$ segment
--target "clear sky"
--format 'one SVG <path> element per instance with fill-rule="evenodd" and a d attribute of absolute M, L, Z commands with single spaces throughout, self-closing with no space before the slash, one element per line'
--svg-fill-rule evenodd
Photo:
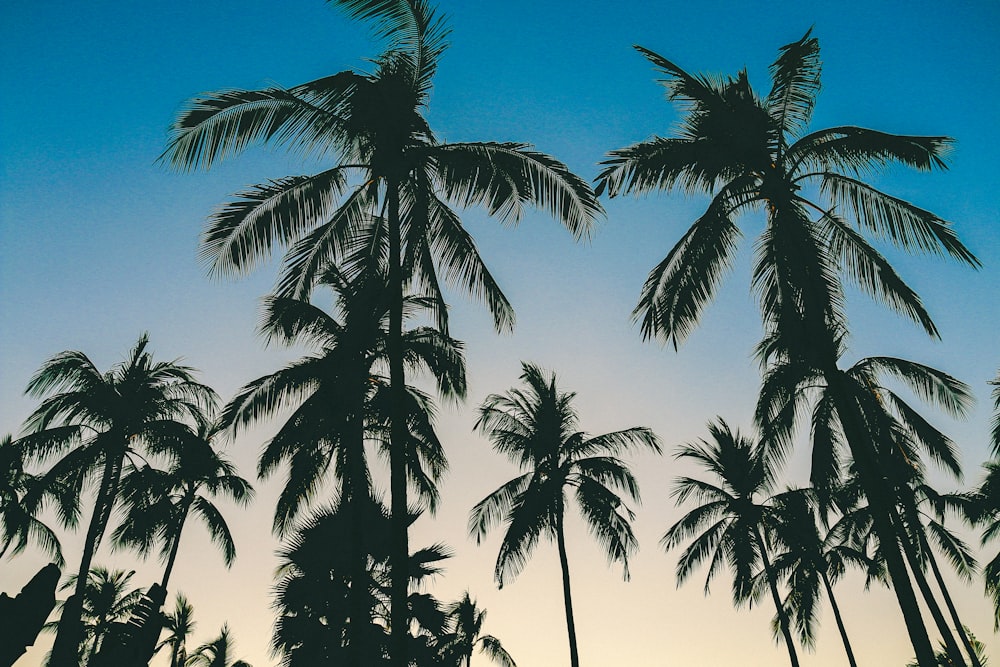
<path fill-rule="evenodd" d="M 303 352 L 265 349 L 255 333 L 258 300 L 274 283 L 273 264 L 240 281 L 212 281 L 197 259 L 197 238 L 210 210 L 244 185 L 313 169 L 275 150 L 255 150 L 208 173 L 175 174 L 155 163 L 166 144 L 168 125 L 186 100 L 202 91 L 295 84 L 357 66 L 380 51 L 363 26 L 349 21 L 319 0 L 284 0 L 54 3 L 0 3 L 0 431 L 16 433 L 33 406 L 21 393 L 41 361 L 64 349 L 82 349 L 103 369 L 116 362 L 147 329 L 158 358 L 182 357 L 227 399 L 244 384 Z M 933 417 L 961 445 L 965 482 L 935 476 L 940 488 L 967 488 L 980 480 L 980 464 L 987 458 L 988 381 L 1000 365 L 1000 243 L 997 196 L 1000 6 L 994 1 L 739 2 L 718 0 L 695 3 L 573 0 L 482 2 L 441 1 L 454 29 L 434 87 L 428 119 L 442 140 L 526 140 L 591 179 L 604 152 L 668 131 L 676 118 L 647 62 L 630 47 L 640 43 L 692 71 L 732 73 L 745 66 L 757 87 L 767 90 L 767 68 L 779 48 L 812 27 L 821 44 L 825 75 L 813 127 L 853 124 L 899 133 L 952 135 L 958 141 L 948 173 L 889 173 L 876 184 L 950 220 L 985 267 L 977 272 L 933 258 L 889 256 L 924 298 L 944 337 L 939 343 L 859 296 L 850 297 L 851 359 L 872 354 L 903 356 L 952 373 L 970 384 L 980 401 L 966 422 Z M 499 637 L 522 667 L 568 665 L 556 550 L 542 545 L 518 581 L 498 592 L 491 579 L 498 539 L 478 547 L 464 534 L 468 508 L 516 472 L 471 430 L 475 406 L 488 394 L 514 385 L 522 358 L 556 370 L 564 388 L 577 391 L 583 429 L 596 433 L 637 425 L 652 426 L 668 450 L 704 435 L 706 422 L 718 415 L 748 430 L 759 377 L 750 352 L 759 335 L 759 316 L 748 287 L 749 243 L 702 326 L 678 352 L 643 342 L 629 317 L 646 274 L 706 205 L 703 197 L 661 196 L 605 202 L 609 215 L 590 244 L 580 245 L 543 214 L 530 214 L 516 230 L 505 229 L 473 210 L 464 218 L 519 316 L 515 334 L 496 337 L 483 307 L 453 293 L 453 335 L 467 342 L 471 391 L 466 405 L 441 407 L 440 430 L 451 464 L 439 513 L 416 524 L 413 545 L 444 541 L 457 553 L 432 589 L 446 601 L 468 588 L 489 611 L 486 631 Z M 772 609 L 733 610 L 725 575 L 704 598 L 700 578 L 677 590 L 673 574 L 677 553 L 663 554 L 656 541 L 680 514 L 668 497 L 671 479 L 690 471 L 669 458 L 634 458 L 645 500 L 634 525 L 642 547 L 625 584 L 577 523 L 570 524 L 570 558 L 583 665 L 776 665 L 787 659 L 768 631 Z M 199 625 L 194 644 L 212 638 L 225 620 L 234 628 L 239 654 L 258 667 L 274 664 L 267 654 L 275 542 L 268 530 L 280 477 L 262 485 L 252 510 L 228 513 L 237 539 L 238 563 L 227 572 L 196 525 L 186 534 L 172 583 L 191 597 Z M 849 578 L 839 587 L 849 632 L 862 665 L 903 665 L 911 654 L 891 592 L 862 593 L 860 580 Z M 962 617 L 1000 660 L 1000 645 L 979 586 L 953 583 Z M 817 648 L 801 660 L 810 667 L 844 664 L 831 613 L 825 610 Z M 43 562 L 31 551 L 0 563 L 0 590 L 14 593 Z M 267 428 L 231 443 L 229 453 L 249 477 Z M 78 563 L 82 531 L 64 538 L 67 560 Z M 131 557 L 102 549 L 98 562 L 132 568 Z M 802 454 L 789 461 L 789 482 L 806 479 Z M 140 567 L 136 581 L 153 582 L 160 568 L 153 562 Z M 38 665 L 50 638 L 17 665 Z"/>

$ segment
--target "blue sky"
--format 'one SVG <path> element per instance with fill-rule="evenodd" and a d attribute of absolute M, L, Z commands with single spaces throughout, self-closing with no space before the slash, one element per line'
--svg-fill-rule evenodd
<path fill-rule="evenodd" d="M 275 281 L 274 265 L 238 281 L 210 280 L 197 258 L 197 237 L 210 210 L 244 185 L 312 169 L 278 150 L 255 150 L 208 173 L 174 174 L 155 161 L 166 145 L 168 125 L 186 100 L 202 91 L 295 84 L 355 66 L 380 51 L 367 32 L 318 0 L 174 2 L 155 12 L 147 4 L 110 0 L 85 4 L 5 3 L 0 9 L 0 306 L 0 430 L 15 432 L 33 405 L 20 395 L 32 372 L 49 356 L 67 348 L 85 350 L 101 368 L 115 362 L 146 329 L 160 358 L 182 357 L 227 399 L 241 385 L 303 351 L 264 350 L 255 332 L 257 301 Z M 981 400 L 966 422 L 935 418 L 960 444 L 970 485 L 987 454 L 988 380 L 1000 365 L 996 331 L 1000 330 L 997 138 L 999 5 L 994 2 L 806 2 L 602 3 L 582 1 L 467 3 L 441 1 L 453 29 L 427 115 L 440 139 L 529 141 L 590 180 L 604 152 L 668 131 L 676 118 L 646 61 L 630 47 L 641 43 L 691 71 L 733 73 L 744 66 L 761 89 L 777 49 L 812 27 L 822 46 L 824 78 L 813 127 L 854 124 L 900 133 L 949 135 L 958 139 L 949 171 L 925 175 L 894 171 L 874 178 L 877 185 L 948 218 L 985 266 L 977 272 L 935 258 L 889 255 L 926 302 L 944 337 L 939 343 L 860 296 L 851 296 L 852 355 L 891 354 L 934 365 L 968 382 Z M 464 217 L 519 316 L 515 334 L 498 338 L 483 307 L 453 293 L 453 334 L 468 343 L 471 392 L 466 406 L 442 408 L 441 430 L 452 463 L 440 515 L 420 521 L 413 541 L 447 541 L 457 552 L 435 592 L 455 598 L 467 585 L 490 611 L 489 631 L 502 638 L 522 666 L 566 664 L 555 552 L 542 548 L 517 583 L 498 593 L 490 580 L 497 541 L 477 548 L 463 533 L 469 507 L 514 473 L 471 429 L 474 407 L 484 396 L 515 384 L 521 358 L 555 369 L 566 388 L 578 391 L 583 428 L 596 433 L 640 424 L 654 427 L 668 449 L 701 436 L 715 414 L 748 429 L 759 376 L 750 352 L 759 334 L 758 314 L 748 286 L 749 242 L 701 327 L 677 353 L 642 341 L 629 316 L 645 276 L 704 207 L 705 199 L 674 194 L 604 202 L 609 215 L 590 244 L 578 245 L 542 213 L 529 215 L 517 229 L 504 229 L 475 210 Z M 670 479 L 686 471 L 668 457 L 635 460 L 645 494 L 635 527 L 643 548 L 625 585 L 580 529 L 571 548 L 583 660 L 606 665 L 625 655 L 634 664 L 778 664 L 785 657 L 767 635 L 768 610 L 732 611 L 724 578 L 705 599 L 698 581 L 676 591 L 672 573 L 676 554 L 664 555 L 655 542 L 678 513 L 668 498 Z M 264 666 L 271 619 L 268 598 L 275 543 L 267 533 L 276 483 L 264 484 L 254 510 L 233 518 L 241 557 L 229 574 L 192 528 L 175 581 L 192 598 L 201 621 L 198 642 L 229 620 L 248 660 Z M 870 664 L 902 664 L 910 654 L 888 592 L 861 595 L 859 582 L 848 580 L 844 591 L 855 620 L 859 657 Z M 969 622 L 999 655 L 977 587 L 958 586 Z M 842 657 L 828 612 L 816 653 L 804 656 L 804 666 L 840 665 Z M 0 566 L 0 590 L 14 590 L 40 562 L 31 552 Z M 249 476 L 265 429 L 232 443 L 231 454 Z M 64 540 L 70 562 L 78 556 L 79 533 Z M 789 478 L 802 480 L 804 459 L 790 461 Z M 104 554 L 109 563 L 131 564 L 127 557 Z M 747 219 L 748 239 L 761 223 Z M 720 624 L 731 639 L 718 641 Z"/>

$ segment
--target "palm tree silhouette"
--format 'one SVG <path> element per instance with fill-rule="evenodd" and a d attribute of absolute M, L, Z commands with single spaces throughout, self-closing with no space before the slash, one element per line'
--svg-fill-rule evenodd
<path fill-rule="evenodd" d="M 160 585 L 166 590 L 178 554 L 182 532 L 188 517 L 193 514 L 203 522 L 212 539 L 222 552 L 226 567 L 231 566 L 236 554 L 235 545 L 226 520 L 212 499 L 216 497 L 225 497 L 244 508 L 253 498 L 253 490 L 250 484 L 236 473 L 235 467 L 213 447 L 212 440 L 220 432 L 216 424 L 202 423 L 196 432 L 189 432 L 169 469 L 161 470 L 148 466 L 135 469 L 125 476 L 122 483 L 124 518 L 112 536 L 114 543 L 136 548 L 143 557 L 159 542 L 165 566 Z"/>
<path fill-rule="evenodd" d="M 199 97 L 175 120 L 173 136 L 162 158 L 180 169 L 205 168 L 252 145 L 268 142 L 282 144 L 294 151 L 315 156 L 337 155 L 339 164 L 316 175 L 282 178 L 248 189 L 212 217 L 201 247 L 217 273 L 242 273 L 252 268 L 278 244 L 289 245 L 279 294 L 303 297 L 312 287 L 312 278 L 333 258 L 357 243 L 359 230 L 375 226 L 377 233 L 366 235 L 380 249 L 369 254 L 384 258 L 391 289 L 389 335 L 390 378 L 396 404 L 403 404 L 406 389 L 402 341 L 402 305 L 407 283 L 418 282 L 440 295 L 438 270 L 487 303 L 498 328 L 510 328 L 514 312 L 482 261 L 472 239 L 449 204 L 478 205 L 505 221 L 517 222 L 525 204 L 546 208 L 578 238 L 585 237 L 602 209 L 590 187 L 555 159 L 534 151 L 526 144 L 489 142 L 445 144 L 437 140 L 423 115 L 449 29 L 426 0 L 329 0 L 353 18 L 370 22 L 377 36 L 388 41 L 388 49 L 372 61 L 373 73 L 349 70 L 289 89 L 271 88 L 259 91 L 231 90 Z M 407 537 L 399 520 L 395 550 L 397 633 L 405 624 Z M 405 466 L 398 455 L 390 461 L 392 513 L 402 518 L 407 513 Z M 406 440 L 405 415 L 399 411 L 393 419 L 394 443 Z M 398 667 L 405 665 L 405 636 L 397 634 Z M 446 313 L 442 307 L 437 313 L 442 331 L 446 331 Z"/>
<path fill-rule="evenodd" d="M 628 580 L 628 557 L 639 547 L 629 524 L 634 515 L 616 491 L 638 503 L 639 487 L 627 466 L 617 456 L 638 445 L 660 453 L 657 437 L 646 427 L 636 427 L 592 437 L 577 430 L 578 417 L 571 404 L 575 394 L 558 390 L 554 373 L 548 379 L 538 366 L 522 362 L 521 379 L 526 387 L 488 396 L 480 407 L 476 428 L 489 437 L 495 450 L 506 455 L 526 472 L 506 483 L 477 504 L 470 514 L 469 529 L 479 545 L 489 530 L 502 523 L 507 525 L 493 574 L 500 587 L 520 573 L 541 535 L 556 541 L 560 560 L 571 664 L 579 666 L 564 529 L 566 487 L 573 488 L 576 501 L 591 532 L 605 550 L 610 562 L 621 562 L 624 576 Z"/>
<path fill-rule="evenodd" d="M 839 522 L 823 534 L 820 530 L 820 519 L 814 492 L 810 489 L 797 489 L 776 495 L 772 500 L 773 511 L 771 529 L 781 549 L 774 557 L 772 566 L 777 577 L 785 580 L 788 590 L 785 606 L 790 610 L 802 644 L 811 648 L 816 640 L 814 632 L 823 592 L 828 598 L 850 665 L 858 667 L 847 633 L 842 615 L 832 587 L 851 565 L 870 572 L 874 565 L 866 553 L 848 544 L 845 523 Z"/>
<path fill-rule="evenodd" d="M 196 422 L 204 411 L 212 409 L 217 399 L 213 390 L 194 381 L 192 369 L 174 362 L 155 362 L 148 347 L 148 334 L 143 334 L 126 359 L 102 374 L 84 353 L 76 351 L 63 352 L 46 361 L 31 379 L 26 390 L 32 397 L 46 397 L 24 423 L 27 434 L 18 440 L 28 459 L 42 460 L 62 455 L 45 475 L 68 485 L 72 494 L 79 498 L 87 481 L 96 476 L 99 480 L 98 491 L 84 544 L 79 573 L 89 572 L 92 560 L 118 501 L 123 469 L 134 460 L 143 460 L 143 453 L 154 455 L 168 453 L 182 442 L 189 426 L 179 420 Z M 77 577 L 76 590 L 64 607 L 59 629 L 49 662 L 54 667 L 76 666 L 76 647 L 81 639 L 80 613 L 87 576 Z M 77 512 L 61 517 L 68 523 L 75 523 Z"/>
<path fill-rule="evenodd" d="M 808 32 L 799 40 L 783 47 L 770 69 L 773 87 L 765 97 L 753 92 L 745 70 L 730 78 L 693 75 L 648 49 L 636 47 L 664 76 L 669 99 L 682 103 L 684 114 L 677 137 L 651 139 L 610 153 L 598 178 L 598 190 L 613 195 L 679 188 L 712 193 L 710 206 L 649 275 L 634 313 L 642 322 L 642 334 L 677 346 L 691 333 L 733 259 L 741 234 L 735 218 L 745 211 L 764 209 L 768 221 L 757 243 L 751 282 L 759 297 L 767 340 L 757 349 L 763 362 L 792 360 L 825 373 L 830 384 L 836 383 L 839 340 L 847 330 L 842 275 L 894 310 L 915 321 L 931 336 L 939 335 L 920 299 L 865 237 L 884 239 L 905 250 L 947 255 L 976 268 L 979 263 L 946 222 L 934 214 L 864 183 L 862 177 L 894 163 L 925 171 L 944 167 L 950 138 L 895 135 L 847 125 L 807 132 L 820 86 L 819 41 Z M 902 558 L 889 552 L 886 561 L 908 632 L 920 661 L 931 664 L 934 655 Z M 891 501 L 878 495 L 878 474 L 863 430 L 851 428 L 847 438 L 873 507 L 876 530 L 884 544 L 892 543 Z M 810 187 L 821 198 L 809 198 Z"/>
<path fill-rule="evenodd" d="M 986 474 L 981 484 L 969 494 L 970 506 L 970 521 L 983 527 L 981 543 L 984 547 L 1000 534 L 1000 461 L 993 460 L 983 464 Z M 1000 552 L 982 568 L 986 594 L 992 599 L 994 607 L 994 629 L 1000 629 Z"/>
<path fill-rule="evenodd" d="M 169 667 L 184 667 L 187 660 L 187 641 L 197 625 L 193 618 L 194 609 L 183 594 L 177 593 L 175 600 L 174 611 L 164 615 L 164 628 L 169 634 L 159 642 L 155 649 L 157 652 L 164 647 L 169 647 L 170 653 L 170 662 Z"/>
<path fill-rule="evenodd" d="M 186 665 L 193 667 L 253 667 L 248 663 L 242 660 L 233 660 L 233 654 L 235 650 L 235 643 L 232 637 L 228 624 L 224 624 L 218 637 L 199 646 L 187 660 Z"/>
<path fill-rule="evenodd" d="M 83 628 L 82 639 L 76 650 L 76 664 L 93 664 L 94 656 L 98 653 L 105 638 L 114 624 L 126 622 L 144 593 L 139 589 L 129 589 L 134 571 L 109 570 L 102 567 L 92 568 L 85 579 L 81 618 Z M 79 577 L 72 574 L 62 588 L 76 588 Z M 69 603 L 67 600 L 59 605 L 64 614 Z M 61 622 L 53 622 L 45 627 L 61 627 Z"/>
<path fill-rule="evenodd" d="M 43 476 L 25 472 L 24 449 L 7 434 L 0 441 L 0 541 L 0 556 L 6 554 L 9 548 L 13 555 L 22 552 L 31 541 L 52 558 L 53 562 L 60 567 L 65 564 L 58 537 L 38 516 L 45 499 L 50 497 L 62 502 L 61 512 L 71 513 L 76 501 L 63 495 Z"/>
<path fill-rule="evenodd" d="M 760 565 L 779 618 L 779 625 L 793 667 L 799 664 L 789 626 L 789 620 L 777 588 L 777 574 L 768 556 L 769 545 L 763 532 L 773 520 L 773 509 L 764 503 L 773 483 L 774 469 L 768 464 L 763 446 L 731 430 L 726 422 L 721 419 L 708 425 L 711 439 L 683 445 L 674 456 L 678 459 L 691 459 L 713 475 L 718 482 L 710 482 L 683 476 L 676 481 L 672 494 L 678 506 L 692 498 L 702 503 L 670 527 L 659 542 L 667 551 L 694 536 L 693 542 L 682 552 L 676 568 L 679 586 L 708 558 L 710 564 L 704 589 L 707 595 L 711 580 L 725 564 L 733 573 L 732 593 L 735 606 L 741 605 L 756 597 L 755 571 Z"/>
<path fill-rule="evenodd" d="M 472 654 L 477 645 L 480 651 L 502 667 L 517 667 L 515 662 L 497 638 L 491 635 L 482 634 L 482 628 L 487 611 L 479 608 L 466 590 L 461 599 L 447 607 L 447 631 L 443 638 L 440 653 L 443 664 L 453 667 L 471 667 Z"/>

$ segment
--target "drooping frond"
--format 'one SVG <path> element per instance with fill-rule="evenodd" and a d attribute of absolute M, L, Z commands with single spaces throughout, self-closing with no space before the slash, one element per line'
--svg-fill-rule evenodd
<path fill-rule="evenodd" d="M 897 135 L 854 126 L 841 126 L 817 131 L 804 136 L 789 148 L 786 160 L 789 164 L 787 173 L 799 175 L 812 170 L 837 172 L 844 171 L 863 176 L 873 170 L 897 163 L 922 171 L 947 168 L 946 159 L 953 142 L 952 138 L 941 136 L 919 136 Z"/>

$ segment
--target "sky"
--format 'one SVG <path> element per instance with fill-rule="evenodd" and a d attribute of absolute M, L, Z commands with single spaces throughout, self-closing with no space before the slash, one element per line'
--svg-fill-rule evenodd
<path fill-rule="evenodd" d="M 318 0 L 140 3 L 102 0 L 89 3 L 0 3 L 0 344 L 0 430 L 16 434 L 35 404 L 22 391 L 41 362 L 64 349 L 83 350 L 103 370 L 121 358 L 145 330 L 158 359 L 183 359 L 226 400 L 242 385 L 306 352 L 267 348 L 255 331 L 259 303 L 278 275 L 275 262 L 240 280 L 211 279 L 198 257 L 198 237 L 211 210 L 245 185 L 317 169 L 277 149 L 258 149 L 202 173 L 173 173 L 156 160 L 167 144 L 169 124 L 188 99 L 204 91 L 297 84 L 349 68 L 361 68 L 381 50 L 368 31 Z M 932 479 L 943 489 L 967 489 L 977 482 L 988 453 L 989 385 L 1000 366 L 1000 250 L 996 120 L 1000 74 L 994 51 L 1000 34 L 1000 5 L 994 2 L 635 2 L 509 0 L 502 3 L 440 1 L 453 29 L 426 116 L 442 141 L 527 141 L 591 180 L 605 152 L 670 131 L 677 117 L 633 43 L 648 47 L 691 71 L 731 74 L 746 66 L 753 85 L 768 90 L 767 68 L 780 47 L 812 29 L 822 45 L 823 83 L 812 128 L 852 124 L 898 133 L 954 136 L 957 142 L 947 171 L 925 174 L 894 170 L 871 178 L 877 186 L 947 218 L 984 266 L 979 272 L 930 256 L 911 257 L 883 249 L 921 296 L 943 334 L 939 342 L 855 292 L 849 293 L 850 361 L 866 355 L 896 355 L 943 369 L 969 384 L 979 401 L 965 420 L 931 416 L 959 444 L 966 475 L 961 482 L 936 473 Z M 760 373 L 751 352 L 761 330 L 748 275 L 757 218 L 742 219 L 748 242 L 701 325 L 678 351 L 644 341 L 630 317 L 645 276 L 705 207 L 705 197 L 661 194 L 603 201 L 608 213 L 589 243 L 579 244 L 544 213 L 531 213 L 515 228 L 503 227 L 476 209 L 462 214 L 488 265 L 518 313 L 515 333 L 498 336 L 483 305 L 450 291 L 452 334 L 466 343 L 470 392 L 464 404 L 440 406 L 438 428 L 451 464 L 437 516 L 421 518 L 412 531 L 412 546 L 444 541 L 456 553 L 429 589 L 446 601 L 468 589 L 489 612 L 485 630 L 501 639 L 521 667 L 568 665 L 557 552 L 542 544 L 519 578 L 499 592 L 491 578 L 500 534 L 477 546 L 465 531 L 469 508 L 518 472 L 471 429 L 482 398 L 516 385 L 522 359 L 554 370 L 563 388 L 576 392 L 582 428 L 593 434 L 642 425 L 658 433 L 666 455 L 631 457 L 644 496 L 633 527 L 641 545 L 626 583 L 575 519 L 569 522 L 569 555 L 582 665 L 781 665 L 788 657 L 770 635 L 768 601 L 752 609 L 733 609 L 724 573 L 704 595 L 703 572 L 678 589 L 673 572 L 678 552 L 664 553 L 656 542 L 682 512 L 669 497 L 673 478 L 696 472 L 670 457 L 679 445 L 706 436 L 706 424 L 718 416 L 749 433 Z M 187 528 L 172 582 L 196 607 L 195 644 L 209 640 L 228 621 L 240 656 L 259 667 L 277 663 L 268 653 L 276 541 L 269 532 L 280 477 L 261 483 L 251 510 L 227 510 L 239 556 L 229 571 L 197 525 Z M 860 663 L 902 666 L 912 655 L 892 593 L 848 576 L 837 591 Z M 980 586 L 952 579 L 952 588 L 962 617 L 998 660 L 1000 648 Z M 801 655 L 806 667 L 845 663 L 830 610 L 824 610 L 815 651 Z M 46 561 L 31 549 L 0 562 L 0 590 L 13 594 Z M 271 424 L 229 442 L 227 452 L 248 478 Z M 97 561 L 112 567 L 136 568 L 138 583 L 158 580 L 159 566 L 102 546 Z M 785 471 L 789 485 L 807 480 L 807 449 L 801 437 Z M 38 666 L 52 639 L 44 636 L 17 667 Z M 62 538 L 67 561 L 79 562 L 81 530 Z"/>

